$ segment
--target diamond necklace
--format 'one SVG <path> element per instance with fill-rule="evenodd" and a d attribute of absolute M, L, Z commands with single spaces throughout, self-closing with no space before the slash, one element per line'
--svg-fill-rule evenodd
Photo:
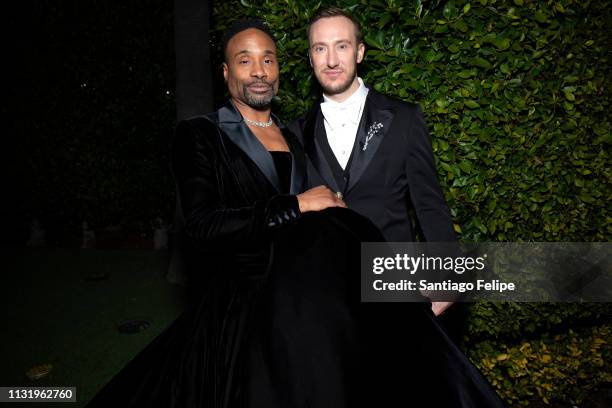
<path fill-rule="evenodd" d="M 260 121 L 251 120 L 247 118 L 244 118 L 245 121 L 255 126 L 264 128 L 272 126 L 273 122 L 272 118 L 270 117 L 269 121 L 266 122 Z"/>

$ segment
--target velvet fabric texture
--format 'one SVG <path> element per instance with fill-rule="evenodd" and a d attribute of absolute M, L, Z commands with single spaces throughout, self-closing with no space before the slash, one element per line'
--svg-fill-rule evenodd
<path fill-rule="evenodd" d="M 369 304 L 360 302 L 360 242 L 383 241 L 383 235 L 368 219 L 349 209 L 334 208 L 314 213 L 300 214 L 295 195 L 305 183 L 304 156 L 292 135 L 284 130 L 293 157 L 290 195 L 281 195 L 274 180 L 280 180 L 271 158 L 252 141 L 241 141 L 240 137 L 253 138 L 231 103 L 211 117 L 191 119 L 178 125 L 173 156 L 174 170 L 186 223 L 186 235 L 194 254 L 188 280 L 194 298 L 189 308 L 126 366 L 90 402 L 88 407 L 157 407 L 172 408 L 221 407 L 336 408 L 362 406 L 500 407 L 504 406 L 488 383 L 438 326 L 426 300 L 420 303 Z M 269 161 L 270 166 L 259 167 L 258 161 Z"/>

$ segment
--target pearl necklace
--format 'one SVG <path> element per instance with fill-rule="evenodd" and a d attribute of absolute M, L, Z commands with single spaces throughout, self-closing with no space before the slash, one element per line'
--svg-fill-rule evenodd
<path fill-rule="evenodd" d="M 273 122 L 272 118 L 270 117 L 269 121 L 266 122 L 260 121 L 251 120 L 247 118 L 244 118 L 245 121 L 255 126 L 265 128 L 272 126 Z"/>

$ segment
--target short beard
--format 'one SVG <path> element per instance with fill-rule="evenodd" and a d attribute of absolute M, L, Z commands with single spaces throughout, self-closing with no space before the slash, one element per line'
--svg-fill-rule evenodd
<path fill-rule="evenodd" d="M 335 95 L 340 94 L 344 92 L 349 89 L 357 75 L 357 70 L 354 70 L 352 76 L 344 83 L 338 84 L 334 84 L 331 86 L 327 86 L 319 81 L 321 87 L 326 95 Z"/>
<path fill-rule="evenodd" d="M 267 84 L 270 88 L 270 92 L 264 95 L 255 95 L 249 92 L 248 86 L 253 84 L 243 85 L 243 92 L 246 104 L 255 109 L 261 109 L 270 106 L 272 100 L 274 96 L 274 83 Z"/>

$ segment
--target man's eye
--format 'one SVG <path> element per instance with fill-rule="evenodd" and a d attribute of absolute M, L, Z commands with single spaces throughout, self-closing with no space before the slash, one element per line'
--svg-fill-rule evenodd
<path fill-rule="evenodd" d="M 347 47 L 347 45 L 346 44 L 342 44 L 338 47 L 341 49 L 346 49 Z"/>
<path fill-rule="evenodd" d="M 240 59 L 239 64 L 248 64 L 249 61 L 247 60 L 241 60 Z"/>
<path fill-rule="evenodd" d="M 318 46 L 320 47 L 315 47 L 315 52 L 322 52 L 324 49 L 324 47 L 322 47 Z"/>

